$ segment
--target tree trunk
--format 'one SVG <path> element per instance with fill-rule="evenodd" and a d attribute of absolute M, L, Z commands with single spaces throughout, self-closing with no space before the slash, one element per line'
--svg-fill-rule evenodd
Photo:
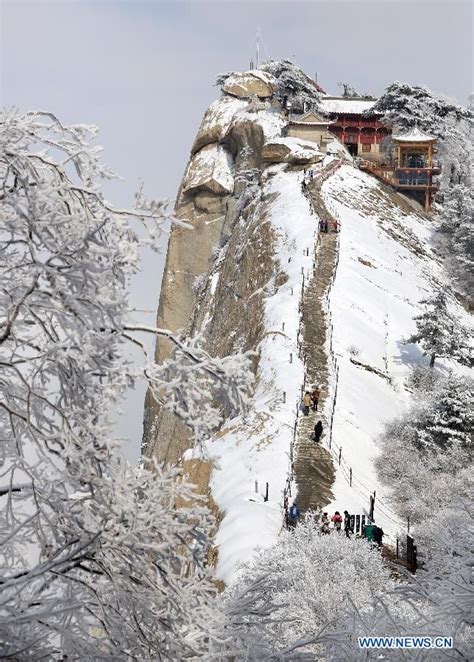
<path fill-rule="evenodd" d="M 433 353 L 431 356 L 430 364 L 430 368 L 433 368 L 434 366 L 436 355 Z"/>

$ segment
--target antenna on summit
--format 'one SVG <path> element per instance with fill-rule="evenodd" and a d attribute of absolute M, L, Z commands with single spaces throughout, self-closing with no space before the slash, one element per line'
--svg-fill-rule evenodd
<path fill-rule="evenodd" d="M 257 27 L 256 40 L 256 69 L 258 69 L 259 65 L 259 61 L 260 41 L 260 29 L 261 28 Z"/>

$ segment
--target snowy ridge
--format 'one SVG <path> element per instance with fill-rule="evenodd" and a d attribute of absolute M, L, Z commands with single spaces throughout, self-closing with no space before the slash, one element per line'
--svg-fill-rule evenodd
<path fill-rule="evenodd" d="M 329 300 L 333 329 L 332 346 L 339 370 L 333 429 L 333 444 L 342 448 L 342 464 L 338 467 L 333 491 L 335 498 L 328 510 L 348 510 L 352 513 L 368 513 L 370 494 L 376 491 L 375 520 L 391 536 L 404 526 L 393 513 L 384 486 L 378 482 L 372 462 L 377 454 L 376 440 L 385 423 L 405 410 L 410 403 L 410 394 L 404 387 L 412 365 L 428 362 L 416 345 L 404 345 L 404 339 L 414 331 L 413 317 L 419 312 L 418 301 L 433 289 L 430 281 L 443 282 L 443 272 L 427 244 L 432 233 L 430 221 L 414 213 L 406 214 L 386 196 L 382 195 L 375 179 L 349 166 L 345 166 L 322 186 L 322 191 L 326 204 L 341 221 L 339 264 Z M 444 368 L 457 369 L 455 364 L 445 361 Z M 349 486 L 349 468 L 353 474 L 353 487 Z M 399 237 L 411 239 L 412 247 L 407 241 L 401 242 Z M 457 305 L 459 315 L 465 317 L 464 311 Z M 368 213 L 368 199 L 371 209 Z"/>
<path fill-rule="evenodd" d="M 256 548 L 270 546 L 275 542 L 282 526 L 282 495 L 289 472 L 289 454 L 293 433 L 295 411 L 304 377 L 304 367 L 297 354 L 297 343 L 299 324 L 299 304 L 303 272 L 312 267 L 312 247 L 318 219 L 310 213 L 308 202 L 301 192 L 298 173 L 281 172 L 270 179 L 264 186 L 264 196 L 277 195 L 276 200 L 272 203 L 267 217 L 276 236 L 276 259 L 288 277 L 287 281 L 265 300 L 265 326 L 267 331 L 258 349 L 261 353 L 258 382 L 251 414 L 245 421 L 240 418 L 234 420 L 207 449 L 217 464 L 211 480 L 212 495 L 224 516 L 215 540 L 220 550 L 216 576 L 228 583 L 234 579 L 239 563 L 251 559 Z M 269 482 L 269 501 L 263 502 L 265 482 Z M 255 493 L 255 481 L 258 481 L 258 494 Z"/>
<path fill-rule="evenodd" d="M 445 276 L 428 244 L 432 233 L 429 220 L 414 212 L 406 212 L 381 191 L 377 180 L 345 164 L 321 186 L 326 207 L 341 221 L 338 265 L 326 304 L 333 334 L 325 340 L 328 356 L 333 362 L 332 381 L 325 407 L 326 420 L 330 419 L 338 374 L 332 433 L 332 453 L 337 472 L 333 488 L 334 500 L 325 510 L 348 510 L 354 514 L 368 514 L 370 495 L 376 492 L 375 519 L 391 539 L 406 526 L 393 512 L 385 489 L 378 481 L 373 465 L 377 452 L 376 440 L 385 423 L 406 409 L 410 403 L 410 394 L 404 386 L 412 366 L 427 361 L 417 346 L 403 344 L 414 329 L 413 317 L 419 310 L 418 301 L 432 290 L 432 282 L 442 283 Z M 276 541 L 282 526 L 282 496 L 290 471 L 289 458 L 295 414 L 305 376 L 304 366 L 298 355 L 299 306 L 303 273 L 312 268 L 313 245 L 316 240 L 318 217 L 311 214 L 307 199 L 301 194 L 299 173 L 279 172 L 265 183 L 263 196 L 277 194 L 267 215 L 277 239 L 276 258 L 289 280 L 265 299 L 265 335 L 258 349 L 262 355 L 252 411 L 246 420 L 235 418 L 209 446 L 208 451 L 216 463 L 211 482 L 212 495 L 224 516 L 215 540 L 220 549 L 216 575 L 227 583 L 234 581 L 240 564 L 251 559 L 257 547 L 268 547 Z M 456 364 L 445 361 L 439 364 L 445 369 L 459 369 Z M 269 485 L 269 501 L 263 501 L 266 481 Z M 459 317 L 468 317 L 453 300 Z M 342 456 L 340 467 L 338 461 L 340 447 Z"/>

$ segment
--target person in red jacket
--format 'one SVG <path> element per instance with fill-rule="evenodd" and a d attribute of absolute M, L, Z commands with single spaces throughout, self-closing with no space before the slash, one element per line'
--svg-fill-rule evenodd
<path fill-rule="evenodd" d="M 319 387 L 315 387 L 311 393 L 312 409 L 313 411 L 317 411 L 321 391 Z"/>
<path fill-rule="evenodd" d="M 331 520 L 333 523 L 334 527 L 336 531 L 340 531 L 341 529 L 343 519 L 339 512 L 340 511 L 336 511 L 334 515 L 332 516 Z"/>

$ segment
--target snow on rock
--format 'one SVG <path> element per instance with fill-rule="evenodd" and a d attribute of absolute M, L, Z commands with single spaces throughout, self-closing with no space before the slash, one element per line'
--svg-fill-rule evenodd
<path fill-rule="evenodd" d="M 261 126 L 265 140 L 281 136 L 282 130 L 287 122 L 280 112 L 270 107 L 266 108 L 260 108 L 248 101 L 229 96 L 224 94 L 221 98 L 210 105 L 205 114 L 191 150 L 192 154 L 198 152 L 203 146 L 224 141 L 231 131 L 234 125 L 239 122 L 250 121 L 254 122 Z M 266 101 L 264 105 L 270 105 Z"/>
<path fill-rule="evenodd" d="M 194 153 L 198 151 L 204 146 L 211 143 L 219 142 L 224 138 L 230 127 L 235 114 L 239 111 L 247 107 L 248 103 L 234 97 L 223 95 L 221 98 L 212 103 L 206 111 L 197 134 L 191 151 Z"/>
<path fill-rule="evenodd" d="M 326 153 L 328 155 L 336 155 L 346 161 L 352 163 L 353 161 L 353 157 L 343 143 L 336 139 L 335 139 L 327 144 Z"/>
<path fill-rule="evenodd" d="M 268 547 L 276 541 L 283 523 L 282 496 L 289 470 L 289 454 L 296 408 L 304 375 L 304 367 L 297 354 L 297 337 L 299 325 L 299 300 L 302 268 L 307 269 L 312 267 L 312 255 L 306 256 L 306 249 L 313 244 L 317 218 L 311 215 L 308 202 L 301 192 L 301 183 L 297 173 L 277 172 L 264 183 L 263 198 L 270 201 L 266 216 L 276 237 L 276 259 L 288 277 L 287 281 L 265 299 L 265 335 L 258 348 L 261 355 L 259 366 L 259 379 L 250 413 L 246 420 L 234 419 L 209 446 L 208 451 L 217 463 L 211 481 L 212 496 L 224 516 L 220 524 L 216 540 L 219 550 L 217 576 L 229 584 L 236 576 L 239 564 L 251 559 L 257 547 Z M 269 500 L 264 502 L 265 485 L 269 482 Z M 254 491 L 258 481 L 258 493 Z"/>
<path fill-rule="evenodd" d="M 332 344 L 339 371 L 333 431 L 333 446 L 342 447 L 342 465 L 338 466 L 333 492 L 335 499 L 328 509 L 363 514 L 368 512 L 370 494 L 376 491 L 375 520 L 387 533 L 394 534 L 405 527 L 392 512 L 385 487 L 378 482 L 373 463 L 377 451 L 376 440 L 386 423 L 407 408 L 412 400 L 405 383 L 412 366 L 428 362 L 417 345 L 403 343 L 415 329 L 413 318 L 420 311 L 418 302 L 433 290 L 433 283 L 442 283 L 445 277 L 429 245 L 432 229 L 430 221 L 417 213 L 406 213 L 383 193 L 375 179 L 349 166 L 344 166 L 323 184 L 322 190 L 326 205 L 341 222 L 339 262 L 329 302 L 333 333 Z M 352 467 L 353 487 L 349 487 L 349 471 Z M 463 310 L 458 306 L 458 314 L 463 317 Z"/>
<path fill-rule="evenodd" d="M 275 138 L 265 144 L 262 150 L 262 160 L 273 163 L 283 163 L 306 164 L 315 163 L 321 160 L 324 155 L 320 152 L 316 143 L 299 139 L 292 137 L 283 137 L 281 138 Z"/>
<path fill-rule="evenodd" d="M 278 112 L 272 109 L 268 109 L 254 112 L 239 112 L 239 119 L 247 118 L 257 123 L 261 126 L 265 140 L 269 140 L 278 137 L 280 137 L 283 129 L 287 123 L 283 116 Z"/>
<path fill-rule="evenodd" d="M 234 183 L 231 158 L 228 152 L 220 145 L 212 144 L 204 147 L 192 157 L 183 181 L 183 193 L 189 193 L 204 189 L 219 195 L 233 193 Z"/>
<path fill-rule="evenodd" d="M 236 72 L 227 78 L 222 88 L 225 93 L 241 98 L 249 98 L 253 96 L 257 96 L 261 98 L 268 98 L 273 95 L 276 85 L 276 80 L 271 74 L 261 71 L 252 70 L 245 72 Z"/>

